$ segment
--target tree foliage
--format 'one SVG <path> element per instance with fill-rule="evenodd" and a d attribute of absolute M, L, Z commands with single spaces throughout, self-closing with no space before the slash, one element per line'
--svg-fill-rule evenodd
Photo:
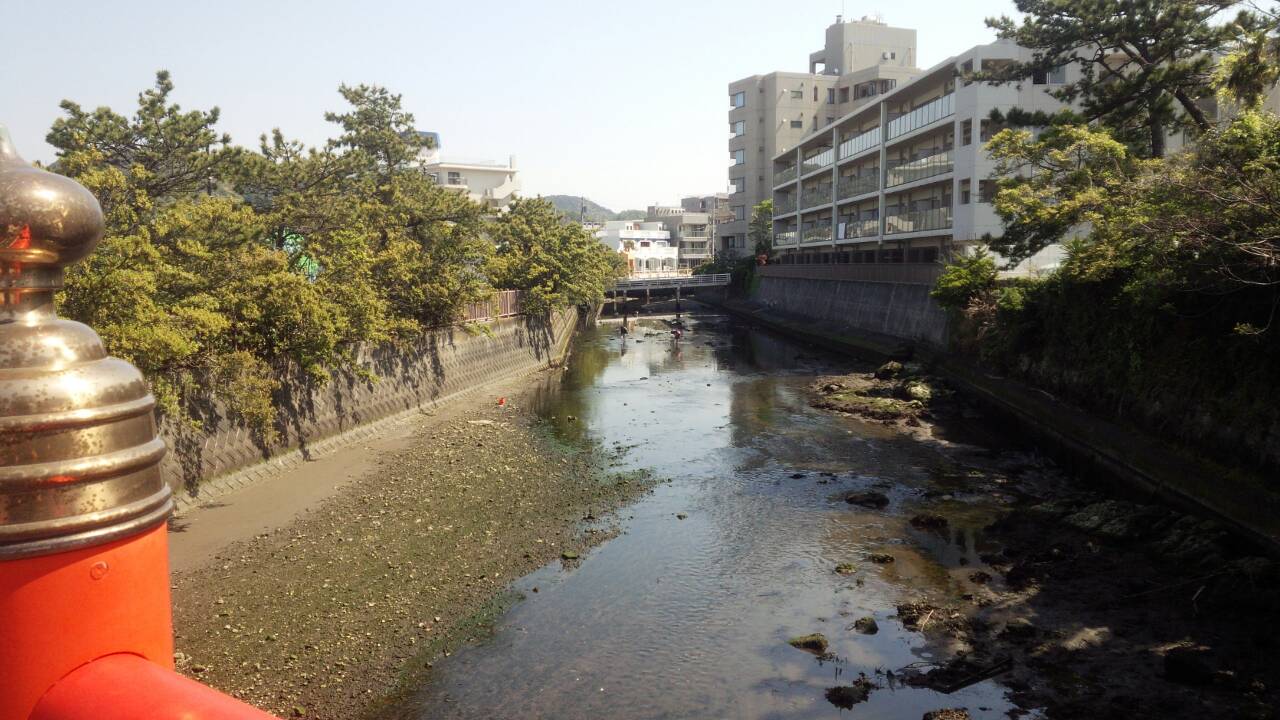
<path fill-rule="evenodd" d="M 135 363 L 145 372 L 164 411 L 175 415 L 211 393 L 269 441 L 274 421 L 272 394 L 283 376 L 325 381 L 330 369 L 350 364 L 358 343 L 407 340 L 429 328 L 453 322 L 466 303 L 485 298 L 495 288 L 528 288 L 539 311 L 594 299 L 615 271 L 578 237 L 549 237 L 533 207 L 519 206 L 516 218 L 491 220 L 482 206 L 437 186 L 416 161 L 425 143 L 398 96 L 378 86 L 340 87 L 345 109 L 325 115 L 339 131 L 322 147 L 307 147 L 277 130 L 262 137 L 256 152 L 239 148 L 216 129 L 219 111 L 185 111 L 169 99 L 174 86 L 167 72 L 159 72 L 154 87 L 141 93 L 130 117 L 102 107 L 90 112 L 67 100 L 47 139 L 59 152 L 53 169 L 79 180 L 101 200 L 106 218 L 106 236 L 95 254 L 70 269 L 60 298 L 63 314 L 97 328 L 111 352 Z M 498 262 L 490 235 L 501 238 L 502 262 Z M 525 263 L 516 262 L 510 248 L 525 248 Z"/>
<path fill-rule="evenodd" d="M 1280 117 L 1247 110 L 1222 126 L 1210 129 L 1190 151 L 1161 160 L 1139 160 L 1103 130 L 1068 125 L 1034 138 L 1022 131 L 1004 131 L 992 145 L 999 162 L 1035 170 L 1028 178 L 1003 181 L 995 203 L 1007 229 L 1002 250 L 1032 249 L 1076 226 L 1079 236 L 1068 243 L 1061 268 L 1043 280 L 997 280 L 987 272 L 975 272 L 973 258 L 947 268 L 933 295 L 960 313 L 954 340 L 998 371 L 1016 374 L 1101 411 L 1136 420 L 1231 460 L 1280 468 L 1280 452 L 1273 440 L 1280 428 L 1280 412 L 1273 401 L 1280 386 Z"/>
<path fill-rule="evenodd" d="M 592 304 L 601 302 L 614 281 L 626 275 L 625 259 L 597 240 L 580 225 L 562 222 L 562 216 L 550 201 L 539 199 L 517 199 L 493 224 L 492 231 L 496 251 L 490 262 L 489 275 L 500 286 L 521 290 L 526 312 L 538 313 L 571 304 Z"/>
<path fill-rule="evenodd" d="M 1213 122 L 1200 103 L 1214 94 L 1214 56 L 1232 48 L 1242 35 L 1240 23 L 1214 22 L 1241 2 L 1235 0 L 1015 0 L 1015 7 L 1024 16 L 1021 22 L 1007 16 L 988 19 L 987 24 L 1004 37 L 1034 51 L 1031 61 L 1017 62 L 980 74 L 983 79 L 1008 82 L 1023 81 L 1072 65 L 1080 70 L 1080 78 L 1050 91 L 1060 100 L 1079 103 L 1086 120 L 1103 124 L 1119 139 L 1155 158 L 1164 156 L 1167 134 L 1178 129 L 1207 130 Z"/>
<path fill-rule="evenodd" d="M 756 256 L 772 257 L 773 247 L 773 220 L 774 210 L 773 201 L 770 197 L 753 206 L 749 226 L 748 234 Z"/>

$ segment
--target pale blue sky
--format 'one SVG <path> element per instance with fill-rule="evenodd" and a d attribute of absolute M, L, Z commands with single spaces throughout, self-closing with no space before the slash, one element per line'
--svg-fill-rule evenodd
<path fill-rule="evenodd" d="M 500 159 L 515 154 L 527 194 L 583 194 L 616 210 L 722 190 L 726 184 L 727 83 L 740 77 L 776 70 L 805 71 L 808 53 L 823 46 L 823 30 L 843 8 L 849 17 L 880 13 L 888 24 L 917 28 L 922 68 L 993 37 L 982 18 L 1013 9 L 1010 1 L 903 0 L 880 4 L 835 0 L 656 0 L 628 3 L 584 0 L 407 2 L 275 1 L 93 0 L 0 0 L 6 31 L 0 71 L 0 124 L 7 124 L 27 159 L 51 160 L 54 151 L 43 140 L 63 98 L 131 113 L 137 93 L 151 84 L 157 68 L 173 72 L 176 101 L 187 108 L 221 107 L 221 128 L 240 144 L 256 148 L 258 135 L 279 125 L 288 136 L 319 144 L 332 133 L 322 113 L 340 107 L 339 83 L 378 83 L 402 94 L 419 127 L 441 132 L 445 156 Z"/>

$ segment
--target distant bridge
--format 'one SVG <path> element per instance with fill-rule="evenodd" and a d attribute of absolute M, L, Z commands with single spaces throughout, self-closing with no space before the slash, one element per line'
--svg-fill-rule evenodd
<path fill-rule="evenodd" d="M 634 290 L 648 291 L 652 290 L 669 289 L 681 290 L 694 288 L 727 286 L 730 282 L 730 274 L 681 275 L 629 278 L 617 281 L 612 291 L 625 293 Z"/>

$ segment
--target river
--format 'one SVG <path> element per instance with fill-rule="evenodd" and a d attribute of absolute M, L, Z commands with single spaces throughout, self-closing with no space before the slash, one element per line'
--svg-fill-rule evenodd
<path fill-rule="evenodd" d="M 948 695 L 901 685 L 894 679 L 905 666 L 929 663 L 930 650 L 895 618 L 897 603 L 965 594 L 982 549 L 981 530 L 997 512 L 998 496 L 952 497 L 945 482 L 967 467 L 1005 467 L 1027 462 L 1011 449 L 993 450 L 951 428 L 933 438 L 910 437 L 883 426 L 812 409 L 804 391 L 820 375 L 852 371 L 856 365 L 710 314 L 693 319 L 684 341 L 672 343 L 661 320 L 647 317 L 624 345 L 610 323 L 578 336 L 568 369 L 538 400 L 539 411 L 566 441 L 590 439 L 617 458 L 617 471 L 650 471 L 662 482 L 615 518 L 622 532 L 577 562 L 553 563 L 514 584 L 524 599 L 498 619 L 491 638 L 440 661 L 419 698 L 420 718 L 822 718 L 841 717 L 919 720 L 926 711 L 965 706 L 974 718 L 1004 718 L 1012 706 L 997 681 L 984 681 Z M 828 702 L 825 689 L 853 681 L 861 672 L 881 687 L 850 711 Z M 945 504 L 952 525 L 942 532 L 917 531 L 906 522 L 914 513 Z M 850 491 L 871 488 L 886 493 L 892 502 L 885 510 L 867 510 L 842 501 Z M 819 657 L 789 646 L 789 637 L 822 632 L 830 641 L 829 656 Z M 853 631 L 852 622 L 868 615 L 877 621 L 876 635 Z M 889 565 L 867 562 L 869 552 L 893 555 Z M 851 576 L 835 572 L 842 562 L 855 565 Z"/>

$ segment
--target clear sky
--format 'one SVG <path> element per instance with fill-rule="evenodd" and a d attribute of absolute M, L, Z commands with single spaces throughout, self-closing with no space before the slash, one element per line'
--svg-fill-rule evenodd
<path fill-rule="evenodd" d="M 677 201 L 680 196 L 722 191 L 727 183 L 727 83 L 745 76 L 777 70 L 806 71 L 808 53 L 823 47 L 824 29 L 843 10 L 850 17 L 879 13 L 889 25 L 918 28 L 919 63 L 924 68 L 993 37 L 982 18 L 1013 10 L 1011 1 L 902 0 L 880 4 L 835 0 L 650 0 L 644 3 L 597 0 L 310 1 L 62 0 L 56 2 L 0 1 L 6 29 L 0 72 L 0 124 L 8 124 L 18 149 L 29 160 L 51 160 L 54 152 L 43 140 L 63 98 L 131 114 L 137 93 L 152 83 L 156 69 L 170 69 L 176 86 L 174 97 L 184 108 L 222 108 L 221 128 L 238 144 L 256 147 L 258 135 L 280 126 L 287 136 L 318 145 L 334 132 L 322 113 L 341 107 L 338 84 L 379 83 L 401 94 L 420 128 L 441 132 L 444 156 L 500 160 L 515 155 L 526 194 L 583 194 L 615 210 Z"/>

